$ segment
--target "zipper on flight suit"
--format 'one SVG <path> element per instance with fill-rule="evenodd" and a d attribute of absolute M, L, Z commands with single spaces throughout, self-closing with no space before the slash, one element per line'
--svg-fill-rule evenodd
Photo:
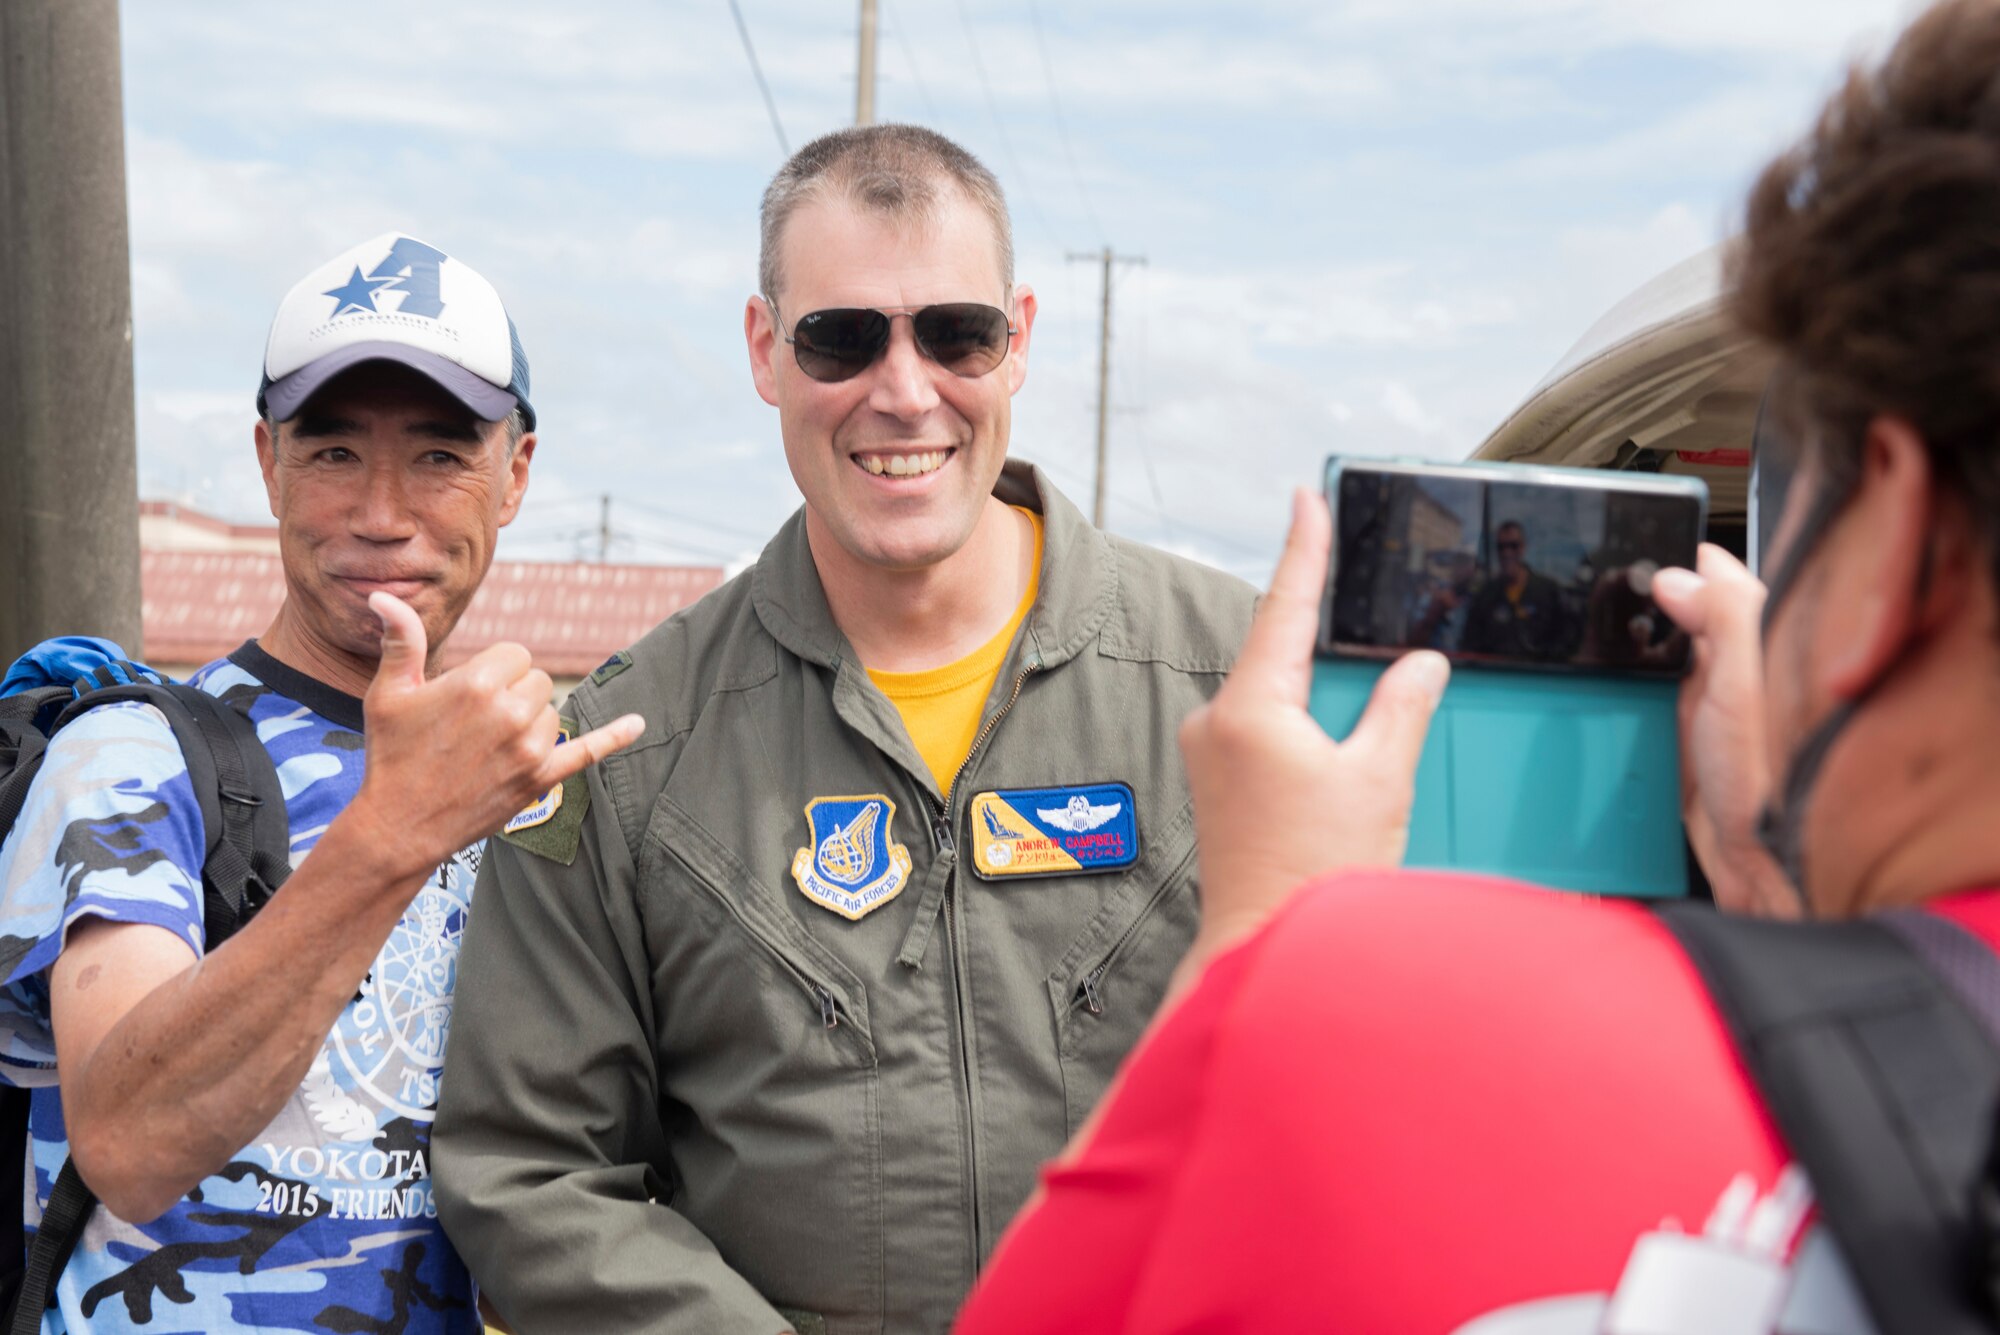
<path fill-rule="evenodd" d="M 818 1004 L 823 1027 L 829 1030 L 836 1028 L 839 1023 L 837 1003 L 831 992 L 816 983 L 809 983 L 808 985 Z"/>
<path fill-rule="evenodd" d="M 1091 1015 L 1100 1016 L 1105 1012 L 1100 986 L 1111 968 L 1141 927 L 1150 919 L 1178 879 L 1181 871 L 1196 854 L 1192 845 L 1182 861 L 1162 879 L 1152 898 L 1135 918 L 1126 926 L 1101 960 L 1083 976 L 1070 1002 L 1072 1011 L 1080 1003 Z"/>
<path fill-rule="evenodd" d="M 943 902 L 948 947 L 952 953 L 954 1009 L 959 1041 L 959 1073 L 967 1111 L 968 1172 L 973 1216 L 974 1274 L 978 1274 L 983 1229 L 980 1211 L 972 1080 L 968 1052 L 967 1017 L 963 983 L 963 961 L 959 952 L 954 905 L 957 870 L 955 866 L 944 883 Z M 933 802 L 932 832 L 937 852 L 956 851 L 950 811 L 961 778 L 988 739 L 1017 702 L 1026 681 L 1042 665 L 1038 656 L 1031 658 L 1017 675 L 1007 701 L 981 728 L 946 789 L 942 803 Z"/>

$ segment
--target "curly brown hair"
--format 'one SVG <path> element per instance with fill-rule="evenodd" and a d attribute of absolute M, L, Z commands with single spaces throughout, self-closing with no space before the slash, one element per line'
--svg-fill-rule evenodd
<path fill-rule="evenodd" d="M 1731 256 L 1734 308 L 1743 326 L 1778 351 L 1782 365 L 1771 392 L 1779 428 L 1814 450 L 1828 487 L 1852 484 L 1869 420 L 1884 413 L 1904 417 L 1925 437 L 1940 482 L 1973 509 L 1991 551 L 2000 554 L 2000 0 L 1942 0 L 1911 23 L 1877 67 L 1855 64 L 1804 139 L 1765 168 L 1749 195 L 1743 236 Z"/>

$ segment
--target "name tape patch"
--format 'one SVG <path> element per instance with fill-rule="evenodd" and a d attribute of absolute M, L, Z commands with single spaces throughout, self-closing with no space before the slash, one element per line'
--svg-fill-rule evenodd
<path fill-rule="evenodd" d="M 1132 788 L 1122 782 L 982 792 L 972 798 L 970 816 L 974 872 L 985 879 L 997 879 L 1116 871 L 1131 866 L 1139 858 L 1140 846 Z"/>

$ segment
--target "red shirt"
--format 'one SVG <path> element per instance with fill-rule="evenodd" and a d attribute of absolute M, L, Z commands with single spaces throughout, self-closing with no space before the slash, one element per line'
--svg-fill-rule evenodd
<path fill-rule="evenodd" d="M 1661 924 L 1643 909 L 1467 877 L 1406 873 L 1347 876 L 1306 889 L 1260 936 L 1213 964 L 1198 987 L 1127 1063 L 1097 1132 L 1080 1157 L 1044 1171 L 1045 1195 L 1017 1220 L 960 1319 L 960 1335 L 1173 1330 L 1415 1332 L 1493 1331 L 1645 1330 L 1663 1335 L 1868 1328 L 1830 1243 L 1805 1265 L 1811 1202 L 1694 969 Z M 2000 945 L 2000 892 L 1982 890 L 1932 907 Z"/>

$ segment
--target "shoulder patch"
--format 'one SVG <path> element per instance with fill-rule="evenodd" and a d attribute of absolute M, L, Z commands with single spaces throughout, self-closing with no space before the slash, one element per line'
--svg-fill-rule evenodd
<path fill-rule="evenodd" d="M 550 789 L 502 827 L 500 838 L 525 850 L 567 866 L 573 863 L 578 849 L 583 818 L 587 814 L 590 798 L 587 780 L 580 771 Z M 576 732 L 576 724 L 566 716 L 560 722 L 558 745 L 568 742 Z"/>
<path fill-rule="evenodd" d="M 615 677 L 631 666 L 632 660 L 629 651 L 621 650 L 615 653 L 590 675 L 589 680 L 594 684 L 601 685 Z"/>

